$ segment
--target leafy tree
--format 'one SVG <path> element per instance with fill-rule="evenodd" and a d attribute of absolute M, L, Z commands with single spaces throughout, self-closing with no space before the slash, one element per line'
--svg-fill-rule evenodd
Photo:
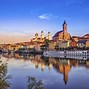
<path fill-rule="evenodd" d="M 28 77 L 28 83 L 27 81 L 28 85 L 28 89 L 44 89 L 43 82 L 42 84 L 42 80 L 37 81 L 35 78 L 36 77 Z"/>
<path fill-rule="evenodd" d="M 43 51 L 47 50 L 47 46 L 45 45 L 43 45 L 39 48 Z"/>
<path fill-rule="evenodd" d="M 9 75 L 7 75 L 7 64 L 2 64 L 4 63 L 0 62 L 0 89 L 8 89 L 6 88 L 10 87 L 10 83 L 8 81 L 9 77 L 10 78 L 12 77 Z"/>

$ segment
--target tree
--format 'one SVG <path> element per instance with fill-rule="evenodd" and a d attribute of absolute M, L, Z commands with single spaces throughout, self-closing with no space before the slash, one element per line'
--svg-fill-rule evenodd
<path fill-rule="evenodd" d="M 8 89 L 6 88 L 10 87 L 10 83 L 8 81 L 9 77 L 10 78 L 12 77 L 9 75 L 7 75 L 7 64 L 2 64 L 4 63 L 0 62 L 0 89 Z"/>
<path fill-rule="evenodd" d="M 28 77 L 28 83 L 27 81 L 28 85 L 28 89 L 44 89 L 43 82 L 42 84 L 42 80 L 37 81 L 35 78 L 36 77 Z"/>

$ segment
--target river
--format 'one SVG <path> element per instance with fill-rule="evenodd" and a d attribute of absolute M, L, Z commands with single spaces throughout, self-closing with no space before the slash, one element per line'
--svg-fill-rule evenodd
<path fill-rule="evenodd" d="M 1 54 L 0 57 L 0 67 L 2 66 L 1 64 L 6 64 L 7 70 L 5 77 L 6 76 L 10 75 L 11 77 L 12 78 L 8 78 L 5 82 L 6 82 L 10 85 L 6 87 L 8 88 L 6 89 L 89 89 L 89 59 L 85 60 L 69 59 L 62 58 L 44 57 L 40 55 L 34 55 L 28 54 L 30 55 L 24 54 Z M 1 83 L 0 85 L 2 85 L 6 83 Z M 5 85 L 3 88 L 3 89 L 5 89 Z M 5 72 L 3 69 L 1 70 Z M 2 89 L 2 86 L 1 88 L 0 89 Z"/>

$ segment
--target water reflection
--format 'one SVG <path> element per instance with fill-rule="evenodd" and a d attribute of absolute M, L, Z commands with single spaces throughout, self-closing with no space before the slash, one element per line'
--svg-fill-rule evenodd
<path fill-rule="evenodd" d="M 38 73 L 41 77 L 42 76 L 44 75 L 40 75 L 40 70 L 45 74 L 45 71 L 46 71 L 46 74 L 48 71 L 47 72 L 46 70 L 53 71 L 52 72 L 52 74 L 56 74 L 54 73 L 56 72 L 60 74 L 63 75 L 62 81 L 63 81 L 65 85 L 67 85 L 69 80 L 69 76 L 72 76 L 73 75 L 74 76 L 73 72 L 75 73 L 73 70 L 73 68 L 83 67 L 89 70 L 89 60 L 80 60 L 70 59 L 66 58 L 68 59 L 62 58 L 54 58 L 52 57 L 48 58 L 50 57 L 46 57 L 39 55 L 24 54 L 15 54 L 11 53 L 13 54 L 2 54 L 3 57 L 7 58 L 7 60 L 9 60 L 13 58 L 16 60 L 21 60 L 19 61 L 23 60 L 24 62 L 22 63 L 30 61 L 32 63 L 31 67 L 32 66 L 34 65 L 37 70 L 35 73 L 38 71 Z M 31 79 L 32 79 L 36 82 L 37 82 L 36 84 L 38 83 L 35 78 L 30 78 L 29 76 L 29 79 L 28 79 L 30 83 L 29 84 L 31 83 Z M 70 75 L 69 74 L 72 70 L 72 75 Z M 31 89 L 36 89 L 34 88 L 28 88 Z M 79 85 L 75 84 L 77 85 L 75 86 L 81 86 Z M 50 89 L 46 87 L 46 85 L 44 86 L 48 89 Z M 53 87 L 56 89 L 58 88 Z M 88 89 L 89 87 L 87 88 L 85 89 Z M 67 89 L 68 89 L 70 88 L 65 88 Z M 33 72 L 35 71 L 30 71 Z M 11 88 L 14 89 L 16 88 Z M 60 88 L 63 89 L 64 89 L 64 88 Z M 78 76 L 80 76 L 79 74 Z M 52 87 L 50 88 L 52 89 Z M 2 89 L 1 87 L 0 89 Z M 58 75 L 57 76 L 58 78 Z M 72 80 L 73 82 L 73 79 Z"/>
<path fill-rule="evenodd" d="M 8 89 L 6 88 L 10 87 L 10 83 L 9 83 L 8 79 L 12 77 L 9 75 L 7 75 L 7 64 L 6 63 L 2 63 L 0 60 L 0 89 Z"/>

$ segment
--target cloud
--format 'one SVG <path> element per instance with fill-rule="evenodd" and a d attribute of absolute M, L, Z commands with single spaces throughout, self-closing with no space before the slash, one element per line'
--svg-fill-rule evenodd
<path fill-rule="evenodd" d="M 43 14 L 38 16 L 39 19 L 48 20 L 55 19 L 59 19 L 59 16 L 56 16 L 52 14 Z"/>
<path fill-rule="evenodd" d="M 11 32 L 0 31 L 0 44 L 5 43 L 13 43 L 20 42 L 29 41 L 31 37 L 30 35 L 32 34 L 30 32 L 29 37 L 28 35 L 24 33 L 18 33 L 20 32 L 16 33 L 18 32 L 13 32 L 9 33 Z"/>
<path fill-rule="evenodd" d="M 49 15 L 47 14 L 43 14 L 39 16 L 38 17 L 38 18 L 46 20 L 49 19 Z"/>

